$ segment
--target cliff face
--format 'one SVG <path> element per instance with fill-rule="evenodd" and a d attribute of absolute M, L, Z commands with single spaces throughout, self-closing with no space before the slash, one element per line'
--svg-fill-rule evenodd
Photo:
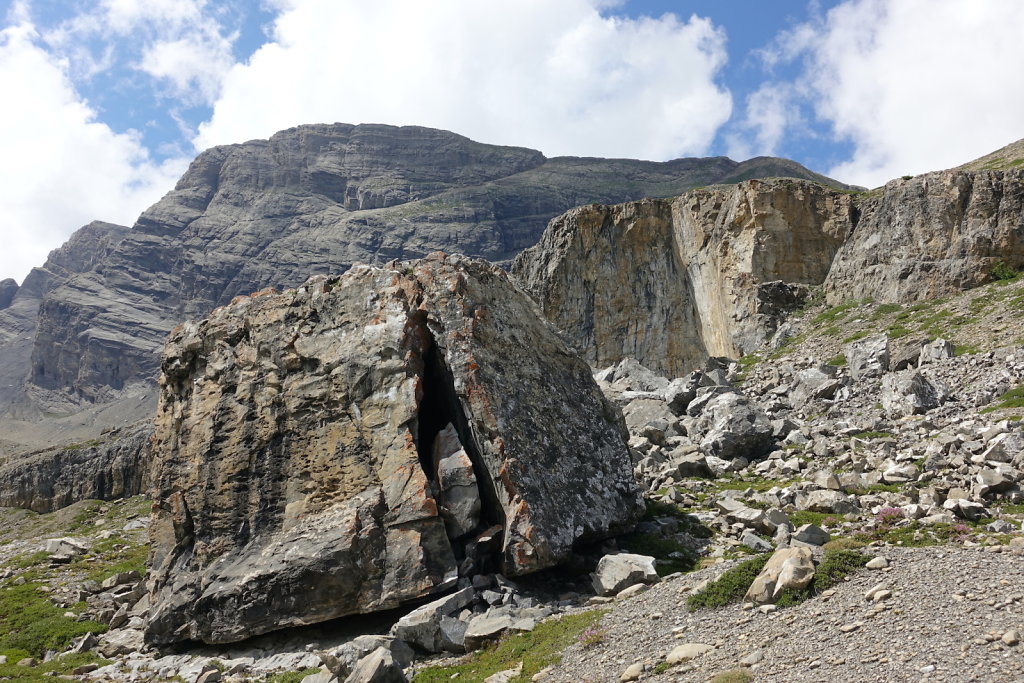
<path fill-rule="evenodd" d="M 35 411 L 23 401 L 25 384 L 34 349 L 40 344 L 36 339 L 40 307 L 46 296 L 76 275 L 90 271 L 110 255 L 130 230 L 126 227 L 97 221 L 81 228 L 60 248 L 51 252 L 45 264 L 32 270 L 21 285 L 7 288 L 9 300 L 6 306 L 0 305 L 0 411 L 17 416 L 32 415 Z"/>
<path fill-rule="evenodd" d="M 436 254 L 418 262 L 356 267 L 340 278 L 319 277 L 290 292 L 244 298 L 200 323 L 187 323 L 174 330 L 164 355 L 153 451 L 152 602 L 148 638 L 156 644 L 191 639 L 226 643 L 278 628 L 383 609 L 450 587 L 461 576 L 498 570 L 513 576 L 565 562 L 578 542 L 602 538 L 633 523 L 642 508 L 629 457 L 621 415 L 601 394 L 586 364 L 571 353 L 525 294 L 514 287 L 505 272 L 484 262 Z M 455 478 L 476 493 L 478 515 L 452 519 L 461 506 L 445 484 L 459 459 L 467 465 Z"/>
<path fill-rule="evenodd" d="M 747 181 L 735 186 L 693 191 L 672 202 L 653 200 L 620 205 L 579 207 L 553 221 L 539 243 L 521 254 L 513 264 L 513 274 L 538 302 L 547 317 L 559 327 L 592 365 L 605 366 L 629 356 L 674 377 L 702 363 L 709 355 L 736 357 L 752 349 L 771 327 L 779 305 L 793 304 L 801 297 L 801 288 L 771 283 L 816 284 L 824 279 L 831 260 L 851 228 L 851 198 L 814 183 L 786 180 Z"/>
<path fill-rule="evenodd" d="M 792 162 L 762 158 L 740 164 L 724 158 L 678 160 L 666 163 L 578 158 L 546 159 L 535 150 L 480 144 L 449 132 L 424 128 L 335 124 L 305 126 L 281 132 L 267 140 L 210 149 L 199 156 L 171 193 L 145 212 L 111 252 L 48 294 L 39 309 L 38 331 L 32 345 L 29 380 L 38 395 L 65 394 L 88 401 L 108 400 L 133 381 L 150 381 L 156 376 L 159 348 L 170 329 L 181 320 L 200 317 L 236 296 L 269 287 L 294 287 L 315 274 L 340 274 L 357 262 L 379 263 L 398 258 L 418 257 L 440 248 L 503 263 L 536 242 L 550 218 L 576 205 L 680 194 L 687 189 L 733 177 L 779 172 L 821 178 Z"/>
<path fill-rule="evenodd" d="M 838 254 L 825 282 L 825 291 L 830 302 L 869 297 L 886 302 L 909 301 L 943 296 L 988 282 L 996 262 L 1015 268 L 1024 263 L 1024 170 L 976 171 L 950 170 L 890 182 L 880 191 L 867 192 L 856 201 L 859 218 L 856 229 Z"/>
<path fill-rule="evenodd" d="M 967 172 L 955 169 L 892 182 L 881 189 L 862 193 L 840 191 L 810 182 L 780 179 L 747 181 L 735 186 L 691 191 L 673 202 L 651 201 L 574 209 L 553 221 L 539 243 L 516 258 L 512 272 L 581 353 L 595 366 L 608 366 L 628 356 L 668 374 L 680 374 L 701 365 L 708 356 L 742 357 L 775 331 L 780 315 L 799 304 L 809 285 L 822 285 L 829 301 L 835 303 L 854 298 L 907 302 L 946 295 L 987 282 L 997 262 L 1013 268 L 1024 264 L 1024 170 Z"/>

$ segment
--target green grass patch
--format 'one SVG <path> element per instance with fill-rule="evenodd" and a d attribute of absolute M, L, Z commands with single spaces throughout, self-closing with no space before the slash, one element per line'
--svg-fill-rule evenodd
<path fill-rule="evenodd" d="M 852 549 L 831 549 L 826 551 L 821 563 L 816 567 L 814 576 L 810 584 L 803 590 L 785 590 L 776 602 L 779 607 L 788 607 L 797 605 L 816 595 L 818 595 L 841 582 L 849 575 L 863 567 L 870 558 Z"/>
<path fill-rule="evenodd" d="M 45 563 L 50 556 L 50 553 L 43 551 L 38 551 L 33 553 L 14 556 L 8 563 L 9 567 L 20 569 L 25 569 Z"/>
<path fill-rule="evenodd" d="M 863 554 L 850 549 L 827 550 L 821 562 L 816 570 L 812 585 L 815 594 L 819 594 L 843 581 L 845 577 L 864 567 L 870 558 Z"/>
<path fill-rule="evenodd" d="M 891 339 L 897 339 L 911 334 L 914 331 L 900 324 L 895 324 L 887 328 L 886 332 Z"/>
<path fill-rule="evenodd" d="M 1021 272 L 1016 269 L 1005 262 L 1001 260 L 993 264 L 990 275 L 994 281 L 1011 281 L 1020 278 Z"/>
<path fill-rule="evenodd" d="M 849 311 L 861 305 L 861 301 L 857 300 L 853 300 L 842 303 L 819 314 L 812 319 L 812 324 L 816 326 L 834 323 L 843 319 Z"/>
<path fill-rule="evenodd" d="M 65 610 L 52 604 L 39 589 L 41 584 L 31 581 L 21 585 L 14 585 L 9 582 L 0 588 L 0 650 L 23 650 L 31 656 L 42 657 L 47 650 L 62 651 L 76 638 L 87 633 L 103 633 L 107 627 L 95 621 L 77 621 L 64 615 Z"/>
<path fill-rule="evenodd" d="M 813 524 L 820 527 L 824 524 L 826 519 L 833 519 L 837 517 L 834 513 L 827 513 L 815 512 L 807 510 L 799 510 L 787 514 L 791 522 L 796 528 L 805 524 Z"/>
<path fill-rule="evenodd" d="M 845 550 L 853 550 L 864 547 L 867 544 L 863 541 L 848 537 L 838 537 L 827 542 L 823 547 L 824 551 Z"/>
<path fill-rule="evenodd" d="M 293 672 L 285 672 L 274 674 L 266 679 L 266 683 L 297 683 L 307 677 L 321 672 L 321 668 L 308 668 L 301 671 Z"/>
<path fill-rule="evenodd" d="M 893 433 L 885 431 L 863 431 L 851 435 L 851 438 L 856 438 L 864 440 L 887 438 L 893 438 Z"/>
<path fill-rule="evenodd" d="M 718 579 L 711 583 L 702 590 L 689 596 L 686 604 L 690 610 L 705 608 L 721 607 L 741 601 L 750 585 L 760 572 L 770 558 L 772 553 L 765 553 L 745 561 L 723 573 Z"/>
<path fill-rule="evenodd" d="M 871 330 L 861 330 L 843 339 L 843 343 L 850 343 L 865 338 L 871 334 Z"/>
<path fill-rule="evenodd" d="M 959 344 L 954 347 L 954 355 L 958 357 L 964 355 L 972 355 L 980 353 L 981 349 L 979 345 L 968 343 L 962 343 L 964 344 Z"/>
<path fill-rule="evenodd" d="M 514 668 L 523 662 L 522 674 L 511 680 L 515 683 L 530 681 L 534 675 L 544 668 L 559 663 L 563 649 L 577 642 L 583 632 L 595 626 L 608 611 L 594 610 L 541 622 L 533 631 L 511 635 L 500 640 L 497 645 L 468 656 L 462 663 L 453 666 L 425 668 L 412 679 L 416 683 L 447 683 L 454 678 L 463 683 L 479 683 L 495 673 Z"/>
<path fill-rule="evenodd" d="M 834 356 L 827 361 L 827 364 L 830 365 L 839 367 L 846 366 L 848 362 L 845 354 L 841 353 Z"/>
<path fill-rule="evenodd" d="M 1024 387 L 1016 387 L 1004 393 L 995 403 L 980 410 L 979 413 L 989 413 L 1004 409 L 1024 408 Z"/>
<path fill-rule="evenodd" d="M 124 572 L 135 571 L 141 575 L 146 573 L 146 562 L 149 550 L 147 544 L 133 545 L 100 555 L 98 560 L 85 565 L 90 567 L 87 578 L 100 582 L 116 574 Z"/>
<path fill-rule="evenodd" d="M 870 319 L 876 321 L 885 316 L 890 314 L 897 313 L 903 310 L 903 305 L 892 303 L 884 303 L 877 306 Z"/>
<path fill-rule="evenodd" d="M 0 655 L 6 656 L 8 663 L 0 665 L 0 680 L 25 683 L 34 682 L 53 682 L 56 676 L 70 674 L 75 668 L 88 664 L 95 664 L 99 666 L 108 665 L 109 661 L 101 658 L 92 652 L 77 653 L 55 658 L 48 662 L 42 663 L 35 667 L 17 667 L 17 661 L 34 655 L 24 650 L 11 649 L 9 650 L 0 650 Z"/>

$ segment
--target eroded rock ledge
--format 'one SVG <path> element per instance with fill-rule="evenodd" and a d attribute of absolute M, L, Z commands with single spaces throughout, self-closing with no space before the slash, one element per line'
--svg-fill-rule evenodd
<path fill-rule="evenodd" d="M 566 561 L 578 543 L 617 533 L 634 522 L 643 505 L 632 475 L 622 414 L 603 397 L 584 362 L 572 354 L 525 294 L 515 288 L 503 271 L 485 262 L 437 253 L 417 262 L 355 267 L 340 278 L 315 277 L 297 290 L 239 299 L 202 322 L 181 324 L 172 334 L 162 360 L 161 393 L 154 438 L 151 609 L 147 639 L 158 645 L 190 639 L 226 643 L 280 628 L 384 609 L 452 587 L 477 572 L 495 568 L 514 576 Z M 479 486 L 479 512 L 454 520 L 472 480 Z"/>

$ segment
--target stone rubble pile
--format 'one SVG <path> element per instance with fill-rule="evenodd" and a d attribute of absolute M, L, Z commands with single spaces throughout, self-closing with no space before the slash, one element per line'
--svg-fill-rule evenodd
<path fill-rule="evenodd" d="M 706 553 L 718 558 L 740 544 L 758 552 L 801 545 L 821 546 L 833 536 L 873 531 L 882 525 L 919 528 L 942 524 L 967 537 L 963 523 L 992 517 L 1000 505 L 1024 503 L 1024 437 L 1019 424 L 980 410 L 1024 380 L 1024 349 L 1009 348 L 973 356 L 958 356 L 946 340 L 901 347 L 897 355 L 890 353 L 891 341 L 883 334 L 851 342 L 845 350 L 846 366 L 829 365 L 809 355 L 761 362 L 742 377 L 738 363 L 726 370 L 713 358 L 707 369 L 676 379 L 662 378 L 630 358 L 594 374 L 604 392 L 622 408 L 629 430 L 635 475 L 650 499 L 691 508 L 700 521 L 721 533 Z M 660 530 L 678 542 L 693 545 L 693 538 L 666 525 L 644 525 L 644 531 Z M 828 515 L 811 524 L 793 525 L 789 516 L 802 512 Z M 1021 530 L 1017 523 L 995 519 L 988 530 L 1003 533 Z"/>

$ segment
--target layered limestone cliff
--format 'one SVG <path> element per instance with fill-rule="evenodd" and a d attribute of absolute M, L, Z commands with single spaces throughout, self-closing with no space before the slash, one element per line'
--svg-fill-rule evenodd
<path fill-rule="evenodd" d="M 838 253 L 825 283 L 826 296 L 832 303 L 854 298 L 870 298 L 886 302 L 906 302 L 943 296 L 988 282 L 997 263 L 1016 269 L 1024 263 L 1024 169 L 972 171 L 951 170 L 891 181 L 882 188 L 858 196 L 856 206 L 859 216 L 854 232 Z"/>
<path fill-rule="evenodd" d="M 110 500 L 129 497 L 147 492 L 150 446 L 153 429 L 151 423 L 145 421 L 105 435 L 101 439 L 13 457 L 0 464 L 0 506 L 25 508 L 42 513 L 54 511 L 78 501 L 91 499 Z"/>
<path fill-rule="evenodd" d="M 602 368 L 629 356 L 674 377 L 703 364 L 708 356 L 737 357 L 753 349 L 771 331 L 780 311 L 799 303 L 808 285 L 823 282 L 833 257 L 851 229 L 852 197 L 811 182 L 775 179 L 693 191 L 674 201 L 650 200 L 609 207 L 599 205 L 577 208 L 553 221 L 539 243 L 521 254 L 513 264 L 513 274 L 539 303 L 546 316 L 559 327 L 590 363 Z"/>
<path fill-rule="evenodd" d="M 677 194 L 692 187 L 750 174 L 784 173 L 821 178 L 794 163 L 765 157 L 740 164 L 724 158 L 684 159 L 663 163 L 622 160 L 559 158 L 549 160 L 536 150 L 480 144 L 455 134 L 426 128 L 335 124 L 303 126 L 278 133 L 269 139 L 213 148 L 199 155 L 171 193 L 146 211 L 111 254 L 86 272 L 54 289 L 42 304 L 31 354 L 30 383 L 46 392 L 62 392 L 86 401 L 108 400 L 129 383 L 156 378 L 160 346 L 170 329 L 182 320 L 200 317 L 237 296 L 270 287 L 295 287 L 314 274 L 339 274 L 357 262 L 381 263 L 392 259 L 418 257 L 439 249 L 505 262 L 537 241 L 548 220 L 575 205 Z"/>
<path fill-rule="evenodd" d="M 295 290 L 241 299 L 200 323 L 186 323 L 174 330 L 164 354 L 153 451 L 152 602 L 147 638 L 158 645 L 189 639 L 226 643 L 279 628 L 389 608 L 452 586 L 458 577 L 498 569 L 512 576 L 563 563 L 579 543 L 604 537 L 634 523 L 642 505 L 632 472 L 621 414 L 602 395 L 584 362 L 570 352 L 527 295 L 515 288 L 505 272 L 485 262 L 437 253 L 421 261 L 356 267 L 341 277 L 316 277 Z M 466 496 L 476 486 L 478 503 Z"/>
<path fill-rule="evenodd" d="M 784 179 L 754 180 L 731 186 L 690 191 L 673 202 L 653 201 L 576 208 L 553 221 L 539 243 L 517 257 L 512 271 L 574 346 L 594 365 L 604 367 L 629 356 L 672 376 L 702 366 L 709 355 L 737 358 L 758 348 L 775 330 L 780 319 L 806 296 L 808 286 L 821 285 L 831 303 L 863 298 L 904 303 L 947 295 L 989 281 L 998 264 L 1015 269 L 1024 264 L 1024 170 L 966 172 L 956 169 L 895 181 L 870 192 L 840 191 L 811 182 Z"/>

